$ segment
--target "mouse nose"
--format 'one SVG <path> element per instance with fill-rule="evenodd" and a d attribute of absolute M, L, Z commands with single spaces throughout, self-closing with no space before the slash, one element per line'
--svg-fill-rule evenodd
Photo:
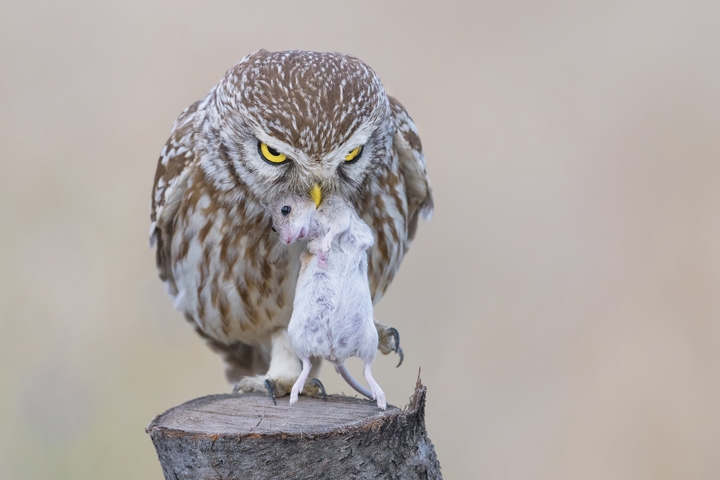
<path fill-rule="evenodd" d="M 281 212 L 283 216 L 287 216 L 291 211 L 291 207 L 289 206 L 284 206 L 281 208 Z"/>

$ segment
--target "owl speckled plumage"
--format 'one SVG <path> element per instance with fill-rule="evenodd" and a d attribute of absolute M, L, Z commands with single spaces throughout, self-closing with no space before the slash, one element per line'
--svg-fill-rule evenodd
<path fill-rule="evenodd" d="M 291 314 L 303 243 L 281 244 L 262 203 L 283 192 L 311 195 L 318 205 L 324 194 L 335 193 L 347 198 L 374 232 L 376 245 L 369 251 L 369 280 L 374 303 L 379 300 L 393 278 L 415 234 L 419 215 L 430 217 L 433 201 L 417 129 L 400 102 L 387 95 L 376 73 L 357 58 L 344 54 L 300 51 L 272 52 L 261 50 L 250 55 L 231 68 L 206 97 L 187 108 L 178 118 L 159 159 L 152 198 L 150 242 L 156 245 L 158 271 L 177 307 L 196 327 L 197 332 L 226 359 L 228 379 L 242 391 L 263 391 L 265 379 L 273 379 L 277 395 L 287 394 L 300 373 L 300 363 L 290 345 L 286 330 Z M 396 347 L 390 328 L 378 323 L 381 352 L 388 353 Z"/>

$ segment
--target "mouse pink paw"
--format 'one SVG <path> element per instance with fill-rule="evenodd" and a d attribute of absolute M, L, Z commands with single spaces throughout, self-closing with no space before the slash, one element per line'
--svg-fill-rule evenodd
<path fill-rule="evenodd" d="M 327 259 L 326 255 L 322 250 L 318 250 L 317 256 L 318 258 L 318 267 L 324 270 L 327 269 Z"/>

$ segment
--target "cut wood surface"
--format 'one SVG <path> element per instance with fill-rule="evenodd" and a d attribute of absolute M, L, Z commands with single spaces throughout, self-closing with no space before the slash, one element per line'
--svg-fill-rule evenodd
<path fill-rule="evenodd" d="M 173 408 L 155 418 L 147 428 L 157 451 L 166 479 L 303 479 L 308 478 L 353 479 L 379 478 L 396 479 L 441 479 L 440 468 L 433 446 L 426 433 L 424 419 L 426 388 L 419 382 L 406 410 L 389 405 L 386 411 L 380 410 L 373 401 L 342 396 L 331 396 L 325 401 L 319 398 L 301 397 L 296 405 L 290 406 L 287 396 L 277 399 L 277 407 L 268 396 L 260 394 L 225 394 L 202 397 Z"/>

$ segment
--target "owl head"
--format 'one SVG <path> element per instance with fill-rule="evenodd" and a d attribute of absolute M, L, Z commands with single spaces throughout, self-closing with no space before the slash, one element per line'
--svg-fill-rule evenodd
<path fill-rule="evenodd" d="M 252 195 L 259 201 L 268 200 L 283 192 L 309 196 L 318 207 L 326 194 L 337 194 L 350 200 L 354 199 L 373 170 L 383 168 L 390 160 L 394 129 L 389 100 L 377 75 L 358 58 L 338 53 L 298 51 L 272 52 L 261 50 L 246 57 L 228 71 L 206 101 L 206 113 L 201 126 L 202 165 L 217 187 L 228 190 L 240 185 L 244 193 Z"/>

